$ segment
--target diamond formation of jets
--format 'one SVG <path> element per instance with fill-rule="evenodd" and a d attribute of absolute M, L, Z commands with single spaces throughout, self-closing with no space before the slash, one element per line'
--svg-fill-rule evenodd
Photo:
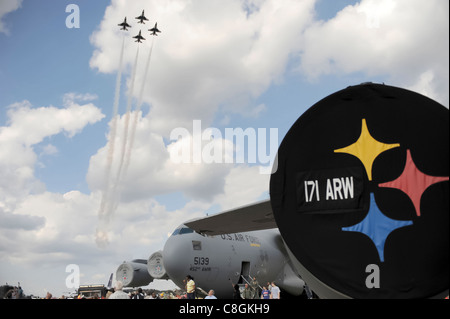
<path fill-rule="evenodd" d="M 128 28 L 132 28 L 130 27 L 132 26 L 127 23 L 127 18 L 125 17 L 123 22 L 117 25 L 121 27 L 120 31 L 121 30 L 129 31 L 128 30 Z M 158 28 L 157 24 L 156 22 L 154 28 L 149 29 L 151 35 L 155 36 L 159 36 L 158 35 L 157 33 L 161 33 L 161 32 Z M 139 20 L 138 23 L 145 24 L 144 20 L 145 21 L 150 21 L 145 17 L 144 13 L 144 9 L 141 15 L 135 18 L 135 19 Z M 146 40 L 142 35 L 140 30 L 138 35 L 132 37 L 137 40 L 134 42 L 142 43 L 143 40 Z"/>

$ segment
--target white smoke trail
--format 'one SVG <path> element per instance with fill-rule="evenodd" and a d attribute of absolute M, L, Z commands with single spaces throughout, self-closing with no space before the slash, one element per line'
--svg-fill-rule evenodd
<path fill-rule="evenodd" d="M 125 122 L 123 134 L 123 137 L 121 153 L 121 157 L 114 187 L 116 189 L 122 178 L 122 172 L 126 151 L 127 153 L 128 134 L 132 103 L 134 87 L 134 85 L 136 74 L 137 65 L 139 53 L 139 46 L 138 46 L 136 54 L 135 62 L 133 68 L 131 79 L 130 88 L 128 99 L 127 108 L 125 116 Z"/>
<path fill-rule="evenodd" d="M 145 68 L 144 77 L 141 85 L 138 102 L 135 112 L 131 128 L 130 144 L 127 151 L 125 161 L 124 167 L 124 171 L 123 175 L 126 176 L 128 168 L 130 162 L 131 154 L 134 144 L 137 125 L 139 115 L 142 107 L 143 101 L 143 95 L 149 69 L 154 43 L 154 37 L 152 37 L 152 41 Z"/>
<path fill-rule="evenodd" d="M 124 124 L 122 146 L 120 154 L 120 160 L 115 180 L 111 184 L 111 170 L 113 161 L 114 147 L 116 136 L 118 116 L 118 104 L 120 96 L 120 87 L 124 46 L 124 41 L 122 44 L 119 73 L 117 77 L 116 84 L 115 100 L 111 128 L 110 140 L 108 152 L 106 174 L 106 184 L 102 199 L 100 210 L 99 212 L 100 222 L 96 235 L 96 240 L 98 247 L 105 248 L 108 244 L 108 233 L 110 220 L 119 203 L 120 194 L 117 190 L 127 172 L 132 150 L 134 143 L 135 134 L 138 118 L 142 105 L 143 94 L 153 49 L 154 39 L 152 42 L 145 69 L 144 79 L 140 90 L 137 108 L 135 114 L 131 128 L 131 136 L 128 138 L 130 118 L 137 67 L 139 56 L 139 46 L 138 46 L 131 76 L 129 93 L 127 103 L 127 108 L 124 117 Z"/>
<path fill-rule="evenodd" d="M 107 189 L 101 204 L 101 215 L 99 227 L 97 228 L 96 239 L 98 247 L 105 248 L 108 244 L 108 233 L 110 221 L 119 203 L 119 196 L 117 189 L 120 183 L 121 177 L 121 173 L 123 165 L 128 137 L 128 130 L 134 87 L 137 65 L 139 54 L 139 45 L 138 47 L 132 72 L 128 99 L 127 104 L 127 110 L 124 118 L 125 121 L 120 161 L 115 181 L 110 182 L 111 175 L 112 155 L 110 158 L 108 153 L 108 163 L 109 169 Z M 114 138 L 110 140 L 114 142 L 116 132 L 117 118 L 114 122 Z M 112 148 L 112 154 L 113 154 L 115 148 Z"/>
<path fill-rule="evenodd" d="M 122 40 L 122 44 L 120 52 L 119 65 L 116 81 L 115 92 L 112 117 L 110 129 L 110 134 L 108 146 L 107 162 L 105 170 L 105 185 L 102 193 L 102 197 L 100 207 L 98 214 L 100 222 L 99 228 L 97 229 L 96 238 L 97 245 L 103 247 L 107 242 L 105 227 L 110 217 L 105 214 L 106 203 L 109 202 L 111 193 L 110 181 L 111 171 L 115 146 L 115 141 L 117 128 L 118 106 L 119 106 L 121 82 L 123 65 L 123 60 L 125 40 L 125 34 Z"/>

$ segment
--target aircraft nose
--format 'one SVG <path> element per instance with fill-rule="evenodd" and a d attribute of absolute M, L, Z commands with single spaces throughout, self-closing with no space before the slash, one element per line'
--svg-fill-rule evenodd
<path fill-rule="evenodd" d="M 189 253 L 192 248 L 192 243 L 190 240 L 186 240 L 180 236 L 171 236 L 167 241 L 164 247 L 163 254 L 163 263 L 167 273 L 169 276 L 178 286 L 183 285 L 182 281 L 188 273 L 189 269 L 184 265 L 190 265 L 189 257 Z"/>

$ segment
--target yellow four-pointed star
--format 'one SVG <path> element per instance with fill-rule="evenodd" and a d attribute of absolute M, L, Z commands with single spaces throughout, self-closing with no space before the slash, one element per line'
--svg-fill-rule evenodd
<path fill-rule="evenodd" d="M 367 127 L 366 119 L 362 119 L 362 127 L 361 134 L 359 138 L 355 143 L 343 148 L 334 150 L 335 153 L 347 153 L 355 156 L 360 159 L 364 166 L 366 170 L 369 180 L 372 180 L 372 166 L 375 159 L 383 152 L 401 145 L 397 143 L 395 144 L 388 144 L 382 143 L 373 138 L 370 133 Z"/>

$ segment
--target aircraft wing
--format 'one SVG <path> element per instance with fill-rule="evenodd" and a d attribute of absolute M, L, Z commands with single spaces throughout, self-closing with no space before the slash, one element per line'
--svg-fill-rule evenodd
<path fill-rule="evenodd" d="M 196 220 L 185 223 L 186 226 L 200 233 L 208 235 L 217 235 L 234 233 L 252 231 L 276 228 L 277 226 L 272 211 L 270 199 L 254 204 L 238 208 L 212 216 Z"/>

